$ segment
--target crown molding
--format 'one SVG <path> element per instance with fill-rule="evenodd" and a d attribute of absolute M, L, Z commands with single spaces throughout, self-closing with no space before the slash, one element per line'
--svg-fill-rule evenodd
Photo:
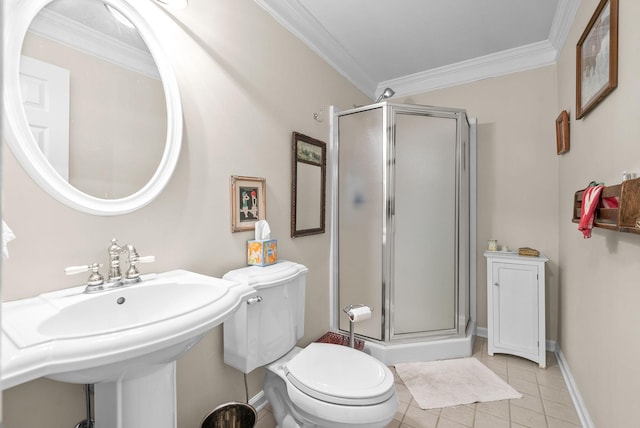
<path fill-rule="evenodd" d="M 580 4 L 580 0 L 559 0 L 549 34 L 549 42 L 553 45 L 557 52 L 556 59 L 557 60 L 562 51 L 576 14 Z"/>
<path fill-rule="evenodd" d="M 44 9 L 34 18 L 29 31 L 103 60 L 155 79 L 160 79 L 157 67 L 151 54 L 127 44 L 68 18 L 57 13 Z"/>
<path fill-rule="evenodd" d="M 394 79 L 376 83 L 347 52 L 313 17 L 299 2 L 291 0 L 254 0 L 282 25 L 297 37 L 358 88 L 373 99 L 387 87 L 393 87 L 397 96 L 404 96 L 458 85 L 478 80 L 527 70 L 553 64 L 556 62 L 565 42 L 581 0 L 559 0 L 549 34 L 548 40 L 429 70 Z"/>
<path fill-rule="evenodd" d="M 254 0 L 284 27 L 304 43 L 343 76 L 364 93 L 373 98 L 377 84 L 360 66 L 349 54 L 299 2 L 288 0 Z"/>
<path fill-rule="evenodd" d="M 556 59 L 556 50 L 548 40 L 472 59 L 394 79 L 380 82 L 375 93 L 380 93 L 387 87 L 392 87 L 396 92 L 395 96 L 406 96 L 458 85 L 484 79 L 523 71 L 548 65 L 554 64 Z"/>
<path fill-rule="evenodd" d="M 386 81 L 380 82 L 375 93 L 380 93 L 387 87 L 392 87 L 395 91 L 397 96 L 406 96 L 454 86 L 488 78 L 524 71 L 556 63 L 564 45 L 581 0 L 559 0 L 549 34 L 548 40 L 508 50 L 441 67 Z"/>

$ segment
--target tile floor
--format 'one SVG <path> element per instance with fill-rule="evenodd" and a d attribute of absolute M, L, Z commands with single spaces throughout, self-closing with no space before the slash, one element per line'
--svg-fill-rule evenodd
<path fill-rule="evenodd" d="M 537 364 L 518 357 L 503 355 L 488 356 L 486 338 L 476 338 L 473 356 L 481 361 L 517 390 L 525 396 L 521 399 L 506 400 L 429 410 L 420 409 L 403 382 L 396 375 L 396 389 L 400 403 L 397 413 L 389 428 L 572 428 L 580 427 L 580 422 L 574 407 L 554 354 L 547 352 L 547 369 L 540 369 Z M 274 428 L 276 424 L 268 408 L 260 411 L 256 428 Z"/>

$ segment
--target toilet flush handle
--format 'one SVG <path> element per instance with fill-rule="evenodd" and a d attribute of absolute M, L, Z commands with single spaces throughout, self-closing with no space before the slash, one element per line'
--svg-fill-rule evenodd
<path fill-rule="evenodd" d="M 262 297 L 261 296 L 257 296 L 255 297 L 250 298 L 247 300 L 247 304 L 250 305 L 261 302 L 262 301 Z"/>

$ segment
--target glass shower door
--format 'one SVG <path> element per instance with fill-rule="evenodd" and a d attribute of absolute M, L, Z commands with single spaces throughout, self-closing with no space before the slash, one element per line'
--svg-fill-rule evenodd
<path fill-rule="evenodd" d="M 383 324 L 383 248 L 385 175 L 383 169 L 385 155 L 383 149 L 383 108 L 377 108 L 349 115 L 341 116 L 338 123 L 339 144 L 338 181 L 338 204 L 339 208 L 338 231 L 338 276 L 339 328 L 349 332 L 349 322 L 341 308 L 351 304 L 364 304 L 373 308 L 371 319 L 357 323 L 355 327 L 356 333 L 375 339 L 382 340 Z"/>
<path fill-rule="evenodd" d="M 393 174 L 394 214 L 392 218 L 392 248 L 391 315 L 390 336 L 391 340 L 415 335 L 424 336 L 425 331 L 431 334 L 452 334 L 456 328 L 457 298 L 457 236 L 458 232 L 457 201 L 457 121 L 455 116 L 443 117 L 421 114 L 397 112 L 394 116 L 395 122 Z"/>

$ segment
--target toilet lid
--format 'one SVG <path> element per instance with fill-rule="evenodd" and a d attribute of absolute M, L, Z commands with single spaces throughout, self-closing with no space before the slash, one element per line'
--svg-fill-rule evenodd
<path fill-rule="evenodd" d="M 311 343 L 287 363 L 287 377 L 294 386 L 314 398 L 336 404 L 359 405 L 380 403 L 390 398 L 395 392 L 393 375 L 389 369 L 376 359 L 365 353 L 345 346 L 323 343 Z"/>

